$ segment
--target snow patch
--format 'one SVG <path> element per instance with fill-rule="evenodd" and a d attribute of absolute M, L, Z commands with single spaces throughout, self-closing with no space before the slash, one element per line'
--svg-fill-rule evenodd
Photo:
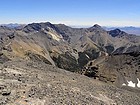
<path fill-rule="evenodd" d="M 126 86 L 125 82 L 124 84 L 123 82 L 122 86 Z"/>
<path fill-rule="evenodd" d="M 87 58 L 91 58 L 86 54 L 85 54 Z"/>
<path fill-rule="evenodd" d="M 128 86 L 133 87 L 137 86 L 136 85 L 136 83 L 134 83 L 131 81 L 126 81 L 128 82 Z"/>
<path fill-rule="evenodd" d="M 138 80 L 137 87 L 139 87 L 140 89 L 140 82 L 139 78 L 136 79 Z"/>
<path fill-rule="evenodd" d="M 140 79 L 138 77 L 137 79 L 138 83 L 137 84 L 132 82 L 133 81 L 128 81 L 127 79 L 128 84 L 123 83 L 122 86 L 127 86 L 132 87 L 136 87 L 140 88 Z"/>

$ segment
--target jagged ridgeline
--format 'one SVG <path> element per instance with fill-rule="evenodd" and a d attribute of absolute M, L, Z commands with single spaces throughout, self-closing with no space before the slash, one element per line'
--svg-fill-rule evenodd
<path fill-rule="evenodd" d="M 0 64 L 11 60 L 13 61 L 18 59 L 21 60 L 29 60 L 35 62 L 43 62 L 47 64 L 53 65 L 66 70 L 83 74 L 87 76 L 95 78 L 100 80 L 106 82 L 112 83 L 117 85 L 128 84 L 128 81 L 132 81 L 137 84 L 140 75 L 139 71 L 140 63 L 139 59 L 140 45 L 140 37 L 135 35 L 129 34 L 119 29 L 108 31 L 105 30 L 100 26 L 96 24 L 94 26 L 87 28 L 74 28 L 67 26 L 63 24 L 52 24 L 48 22 L 44 23 L 34 23 L 23 26 L 13 27 L 15 28 L 9 28 L 5 26 L 0 26 Z M 122 79 L 119 78 L 122 77 Z"/>
<path fill-rule="evenodd" d="M 132 35 L 118 29 L 107 31 L 97 24 L 91 27 L 87 28 L 74 28 L 67 26 L 63 24 L 52 24 L 48 22 L 44 23 L 34 23 L 23 26 L 17 26 L 10 28 L 11 27 L 1 26 L 0 29 L 0 105 L 19 105 L 23 104 L 28 105 L 28 104 L 37 105 L 78 105 L 123 105 L 140 105 L 140 36 Z"/>

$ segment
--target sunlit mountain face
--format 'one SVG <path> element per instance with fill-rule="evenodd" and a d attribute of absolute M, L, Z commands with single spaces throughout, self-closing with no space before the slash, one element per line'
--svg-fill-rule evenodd
<path fill-rule="evenodd" d="M 107 30 L 97 24 L 87 28 L 73 28 L 64 24 L 53 24 L 49 22 L 45 22 L 43 23 L 33 23 L 26 25 L 17 25 L 13 27 L 5 25 L 0 27 L 0 80 L 2 81 L 0 87 L 0 92 L 1 98 L 0 104 L 7 104 L 12 103 L 13 105 L 22 103 L 29 104 L 29 103 L 47 105 L 48 103 L 53 104 L 57 103 L 60 105 L 63 103 L 66 104 L 70 103 L 87 104 L 91 104 L 96 103 L 96 105 L 100 105 L 103 104 L 107 105 L 114 104 L 120 104 L 123 102 L 124 105 L 132 104 L 139 105 L 140 100 L 139 96 L 140 82 L 140 36 L 128 33 L 119 29 Z M 23 100 L 22 96 L 24 96 L 28 101 Z M 57 100 L 60 96 L 62 100 Z M 115 97 L 117 93 L 118 97 Z M 8 98 L 8 100 L 4 100 Z"/>

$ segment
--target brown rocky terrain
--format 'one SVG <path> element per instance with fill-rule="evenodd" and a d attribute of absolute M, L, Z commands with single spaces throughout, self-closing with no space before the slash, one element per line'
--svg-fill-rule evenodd
<path fill-rule="evenodd" d="M 118 29 L 107 31 L 97 24 L 89 28 L 72 28 L 63 24 L 52 24 L 48 22 L 44 23 L 34 23 L 18 28 L 9 28 L 5 26 L 1 26 L 0 29 L 0 78 L 1 82 L 0 89 L 0 104 L 19 105 L 40 105 L 38 104 L 45 105 L 63 105 L 61 104 L 68 105 L 75 105 L 80 104 L 87 105 L 139 105 L 140 100 L 139 96 L 140 90 L 140 49 L 140 37 L 135 35 L 129 34 Z M 68 72 L 70 71 L 75 73 Z"/>
<path fill-rule="evenodd" d="M 131 81 L 135 84 L 134 88 L 135 87 L 139 88 L 140 86 L 138 85 L 137 84 L 139 84 L 140 72 L 140 54 L 138 53 L 124 53 L 126 54 L 112 55 L 104 57 L 101 57 L 95 60 L 89 62 L 85 67 L 85 69 L 83 69 L 83 73 L 88 76 L 91 77 L 95 78 L 110 84 L 115 84 L 117 86 L 128 85 L 130 80 Z"/>
<path fill-rule="evenodd" d="M 21 61 L 10 61 L 0 65 L 0 104 L 3 105 L 7 104 L 8 105 L 80 105 L 133 105 L 139 105 L 140 99 L 140 93 L 139 95 L 140 90 L 130 91 L 126 89 L 120 88 L 118 88 L 112 85 L 107 84 L 79 74 L 72 73 L 68 71 L 56 68 L 56 67 L 48 65 L 44 63 L 37 62 Z"/>

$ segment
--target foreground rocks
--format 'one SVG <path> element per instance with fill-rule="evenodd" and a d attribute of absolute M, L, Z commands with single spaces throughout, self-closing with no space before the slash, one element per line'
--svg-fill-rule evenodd
<path fill-rule="evenodd" d="M 139 105 L 140 103 L 140 90 L 137 90 L 139 89 L 133 91 L 133 88 L 126 87 L 124 88 L 118 88 L 114 86 L 106 84 L 88 77 L 77 74 L 72 73 L 52 66 L 44 63 L 38 63 L 26 61 L 17 61 L 11 62 L 11 61 L 0 65 L 0 105 Z"/>

